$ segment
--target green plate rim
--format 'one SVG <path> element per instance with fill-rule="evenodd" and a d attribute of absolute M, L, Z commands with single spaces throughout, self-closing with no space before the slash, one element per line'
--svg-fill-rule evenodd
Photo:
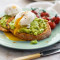
<path fill-rule="evenodd" d="M 1 44 L 2 46 L 13 49 L 20 50 L 34 50 L 46 48 L 51 46 L 59 42 L 60 42 L 60 40 L 47 46 L 44 46 L 39 48 L 27 49 L 23 49 L 12 47 L 5 45 Z"/>

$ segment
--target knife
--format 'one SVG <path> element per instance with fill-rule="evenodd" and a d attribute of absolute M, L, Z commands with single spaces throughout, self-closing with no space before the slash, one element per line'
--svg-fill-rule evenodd
<path fill-rule="evenodd" d="M 34 54 L 22 57 L 19 57 L 12 60 L 29 60 L 41 57 L 52 55 L 58 53 L 60 53 L 60 48 L 56 49 L 54 49 L 42 51 L 39 53 Z"/>

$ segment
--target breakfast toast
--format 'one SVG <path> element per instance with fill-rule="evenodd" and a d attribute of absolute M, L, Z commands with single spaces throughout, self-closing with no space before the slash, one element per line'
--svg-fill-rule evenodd
<path fill-rule="evenodd" d="M 46 38 L 50 36 L 51 32 L 51 29 L 48 23 L 47 24 L 47 29 L 42 33 L 37 35 L 37 36 L 25 33 L 16 33 L 15 35 L 13 30 L 10 30 L 15 36 L 23 40 L 31 41 L 32 40 L 36 40 L 34 39 L 39 40 L 41 40 Z"/>
<path fill-rule="evenodd" d="M 6 25 L 8 29 L 6 29 L 1 26 L 0 25 L 0 30 L 4 32 L 9 32 L 9 31 L 13 33 L 16 37 L 20 38 L 20 39 L 29 41 L 37 39 L 35 40 L 41 40 L 46 38 L 50 36 L 51 32 L 51 29 L 49 24 L 48 23 L 47 21 L 47 27 L 45 31 L 43 33 L 36 35 L 24 33 L 20 33 L 16 32 L 16 34 L 14 34 L 14 30 L 10 29 L 10 27 L 8 23 L 9 23 L 15 18 L 13 17 L 12 17 L 8 19 L 6 23 Z"/>
<path fill-rule="evenodd" d="M 9 26 L 8 23 L 12 21 L 14 18 L 15 17 L 12 17 L 8 19 L 6 23 L 6 27 L 8 27 L 7 29 L 5 28 L 0 25 L 0 31 L 7 32 L 9 32 Z M 1 17 L 0 20 L 2 19 Z"/>

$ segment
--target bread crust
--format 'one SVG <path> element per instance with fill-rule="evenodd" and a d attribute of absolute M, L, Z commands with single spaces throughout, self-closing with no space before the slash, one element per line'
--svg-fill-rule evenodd
<path fill-rule="evenodd" d="M 8 24 L 8 23 L 14 19 L 14 17 L 12 17 L 8 19 L 6 23 L 6 26 L 8 29 L 5 28 L 0 25 L 0 31 L 6 32 L 10 32 L 9 28 L 10 30 L 10 28 Z M 0 21 L 2 18 L 1 16 Z"/>
<path fill-rule="evenodd" d="M 25 33 L 16 33 L 15 36 L 23 40 L 30 41 L 37 39 L 37 40 L 41 40 L 46 38 L 50 36 L 51 32 L 51 29 L 48 23 L 47 24 L 47 29 L 42 33 L 38 35 L 37 36 Z M 10 31 L 14 34 L 13 32 L 15 31 L 11 30 Z"/>
<path fill-rule="evenodd" d="M 6 29 L 1 26 L 0 27 L 0 31 L 7 32 L 9 32 L 9 29 Z"/>

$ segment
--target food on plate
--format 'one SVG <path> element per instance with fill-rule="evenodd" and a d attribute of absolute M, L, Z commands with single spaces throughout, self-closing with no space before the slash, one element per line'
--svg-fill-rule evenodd
<path fill-rule="evenodd" d="M 38 14 L 35 16 L 39 18 L 39 15 Z"/>
<path fill-rule="evenodd" d="M 6 7 L 5 12 L 6 15 L 15 16 L 17 16 L 15 15 L 21 11 L 23 10 L 18 6 L 16 5 L 10 5 Z"/>
<path fill-rule="evenodd" d="M 42 17 L 47 16 L 45 17 L 49 17 L 49 15 L 44 9 L 43 12 L 40 13 L 41 18 Z"/>
<path fill-rule="evenodd" d="M 31 8 L 31 12 L 33 12 L 36 16 L 37 17 L 39 18 L 39 16 L 37 12 L 36 11 L 35 12 L 36 8 Z"/>
<path fill-rule="evenodd" d="M 31 12 L 32 12 L 37 15 L 37 13 L 36 10 L 35 12 L 36 8 L 31 8 Z"/>
<path fill-rule="evenodd" d="M 7 36 L 5 37 L 8 37 L 9 40 L 16 41 L 24 41 L 26 40 L 22 40 L 14 35 L 10 32 L 5 32 L 3 33 Z"/>
<path fill-rule="evenodd" d="M 55 17 L 51 18 L 51 20 L 52 20 L 57 24 L 58 24 L 60 20 L 59 15 L 58 17 L 56 13 Z"/>
<path fill-rule="evenodd" d="M 42 10 L 41 14 L 40 12 L 36 11 L 37 8 L 31 8 L 31 12 L 33 12 L 39 18 L 41 16 L 41 17 L 46 17 L 46 18 L 49 17 L 49 13 L 46 12 L 45 10 Z M 39 16 L 39 15 L 41 15 Z"/>
<path fill-rule="evenodd" d="M 30 11 L 23 11 L 19 13 L 18 13 L 15 18 L 15 21 L 13 22 L 17 22 L 18 19 L 19 21 L 18 20 L 19 25 L 23 26 L 21 25 L 27 25 L 28 26 L 36 17 L 36 15 Z"/>
<path fill-rule="evenodd" d="M 21 12 L 16 15 L 14 23 L 15 23 L 15 29 L 14 30 L 10 30 L 13 34 L 21 39 L 28 40 L 35 40 L 35 39 L 39 40 L 43 39 L 47 37 L 51 34 L 51 30 L 49 25 L 47 21 L 47 20 L 36 18 L 38 17 L 34 16 L 36 15 L 29 11 L 25 11 L 27 12 Z M 48 35 L 47 33 L 48 31 Z M 17 17 L 17 18 L 16 19 L 16 17 Z M 45 36 L 44 37 L 44 35 L 45 35 Z"/>
<path fill-rule="evenodd" d="M 7 15 L 5 15 L 1 18 L 0 19 L 0 30 L 5 32 L 9 32 L 9 29 L 7 28 L 8 24 L 8 21 L 13 19 L 15 18 Z"/>
<path fill-rule="evenodd" d="M 8 26 L 9 28 L 8 23 L 14 19 L 16 14 L 20 12 L 21 11 L 23 10 L 18 6 L 16 5 L 10 5 L 6 7 L 5 11 L 5 15 L 4 16 L 0 18 L 0 30 L 1 30 L 5 32 L 9 32 L 9 29 Z"/>
<path fill-rule="evenodd" d="M 39 42 L 37 40 L 33 40 L 32 39 L 31 44 L 37 44 Z"/>
<path fill-rule="evenodd" d="M 34 10 L 30 11 L 33 12 L 35 14 L 36 14 L 38 13 Z"/>
<path fill-rule="evenodd" d="M 50 20 L 49 17 L 48 17 L 45 16 L 41 18 L 45 19 L 49 21 Z"/>
<path fill-rule="evenodd" d="M 49 26 L 50 24 L 51 29 L 54 29 L 56 26 L 56 24 L 59 24 L 60 20 L 60 18 L 57 14 L 53 17 L 52 18 L 48 12 L 47 14 L 47 11 L 39 9 L 40 8 L 31 8 L 31 12 L 33 12 L 36 16 L 36 17 L 48 20 Z"/>
<path fill-rule="evenodd" d="M 19 8 L 19 7 L 15 5 L 11 6 L 13 5 L 9 6 L 5 9 L 5 15 L 4 16 L 0 18 L 0 30 L 6 32 L 10 32 L 14 35 L 23 40 L 32 41 L 33 45 L 34 44 L 38 41 L 35 40 L 41 40 L 46 38 L 50 36 L 51 32 L 51 29 L 53 29 L 57 26 L 55 25 L 58 24 L 60 19 L 57 15 L 54 17 L 53 16 L 50 20 L 50 16 L 49 13 L 47 13 L 44 9 L 43 12 L 38 13 L 42 16 L 39 16 L 37 11 L 35 10 L 37 9 L 32 9 L 32 11 L 21 11 L 23 10 Z"/>
<path fill-rule="evenodd" d="M 57 26 L 56 25 L 54 21 L 48 21 L 49 24 L 52 30 L 53 29 Z"/>
<path fill-rule="evenodd" d="M 22 11 L 18 13 L 15 17 L 13 16 L 13 17 L 12 16 L 9 16 L 8 21 L 4 21 L 4 19 L 3 20 L 4 22 L 5 22 L 5 25 L 7 24 L 7 26 L 5 26 L 6 27 L 2 26 L 2 24 L 0 24 L 1 26 L 8 30 L 7 29 L 14 34 L 12 34 L 23 40 L 28 40 L 28 41 L 31 41 L 31 40 L 41 40 L 44 39 L 50 36 L 51 33 L 51 29 L 50 26 L 49 26 L 48 21 L 44 19 L 41 18 L 37 18 L 36 15 L 30 11 Z M 2 18 L 4 18 L 4 16 Z M 6 18 L 5 19 L 6 20 Z M 2 23 L 0 22 L 0 23 Z M 2 20 L 1 21 L 2 21 Z"/>

